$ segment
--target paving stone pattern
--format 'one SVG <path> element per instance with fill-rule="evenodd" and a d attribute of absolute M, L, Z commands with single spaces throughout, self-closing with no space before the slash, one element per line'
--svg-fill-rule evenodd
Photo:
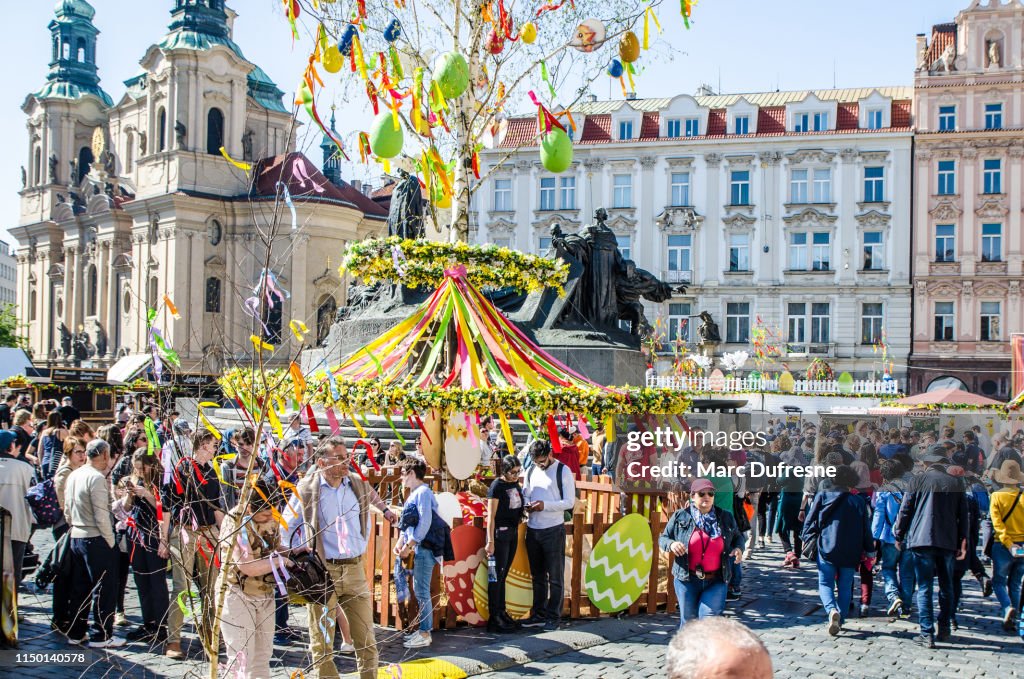
<path fill-rule="evenodd" d="M 772 655 L 777 678 L 857 677 L 867 679 L 895 677 L 1024 677 L 1024 645 L 1018 637 L 1002 631 L 995 598 L 983 599 L 974 579 L 965 579 L 965 596 L 959 617 L 960 629 L 950 641 L 933 650 L 920 648 L 911 641 L 917 627 L 909 621 L 888 622 L 880 580 L 876 580 L 871 618 L 851 618 L 838 638 L 827 637 L 816 589 L 816 572 L 807 566 L 797 571 L 777 569 L 783 556 L 777 544 L 756 552 L 746 566 L 743 599 L 728 605 L 727 610 L 762 636 Z M 611 678 L 620 679 L 663 677 L 665 648 L 679 621 L 675 616 L 661 615 L 575 621 L 554 632 L 496 636 L 466 627 L 435 633 L 433 646 L 425 652 L 407 651 L 396 631 L 379 628 L 376 633 L 383 664 L 438 656 L 462 668 L 467 674 L 491 677 Z M 38 679 L 57 677 L 200 678 L 209 673 L 191 628 L 186 627 L 186 638 L 192 640 L 186 661 L 174 662 L 138 643 L 104 652 L 86 650 L 87 664 L 78 666 L 43 665 L 18 667 L 14 676 Z M 21 651 L 77 650 L 49 629 L 50 597 L 23 590 L 19 595 Z M 310 659 L 304 642 L 275 647 L 272 668 L 273 679 L 288 678 L 297 667 L 307 672 Z M 136 591 L 130 580 L 127 603 L 128 615 L 135 625 L 140 620 Z M 291 608 L 291 625 L 305 634 L 305 609 Z M 342 674 L 356 669 L 352 656 L 339 655 L 336 662 Z M 33 538 L 39 552 L 45 555 L 53 542 L 46 533 Z M 10 665 L 5 655 L 1 673 L 6 676 Z"/>

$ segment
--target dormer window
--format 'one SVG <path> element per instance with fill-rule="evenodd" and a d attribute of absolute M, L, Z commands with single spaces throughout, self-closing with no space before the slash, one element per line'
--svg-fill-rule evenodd
<path fill-rule="evenodd" d="M 633 139 L 633 121 L 629 120 L 624 120 L 619 122 L 619 140 L 626 141 Z"/>
<path fill-rule="evenodd" d="M 699 136 L 699 118 L 688 118 L 685 122 L 685 136 L 690 137 Z"/>
<path fill-rule="evenodd" d="M 819 132 L 828 130 L 829 125 L 828 120 L 828 112 L 820 112 L 813 114 L 813 131 Z"/>
<path fill-rule="evenodd" d="M 749 134 L 750 122 L 750 117 L 745 115 L 741 116 L 736 116 L 734 120 L 734 126 L 735 134 L 740 135 L 745 135 Z"/>
<path fill-rule="evenodd" d="M 883 113 L 882 109 L 874 109 L 867 111 L 867 118 L 866 122 L 867 129 L 876 130 L 883 128 Z"/>
<path fill-rule="evenodd" d="M 804 113 L 794 115 L 794 132 L 800 133 L 809 131 L 810 127 L 810 114 Z"/>
<path fill-rule="evenodd" d="M 679 119 L 671 119 L 667 121 L 667 137 L 671 138 L 682 137 L 682 121 Z"/>

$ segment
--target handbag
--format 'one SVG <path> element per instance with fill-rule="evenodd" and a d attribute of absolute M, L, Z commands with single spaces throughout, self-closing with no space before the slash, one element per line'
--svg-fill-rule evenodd
<path fill-rule="evenodd" d="M 35 582 L 38 587 L 45 587 L 53 582 L 59 577 L 69 577 L 72 570 L 72 556 L 70 546 L 70 531 L 66 531 L 57 541 L 45 560 L 36 571 Z"/>
<path fill-rule="evenodd" d="M 47 479 L 31 487 L 25 495 L 25 500 L 30 507 L 34 516 L 35 524 L 40 527 L 50 527 L 56 525 L 64 515 L 59 505 L 53 479 Z"/>
<path fill-rule="evenodd" d="M 289 576 L 285 584 L 291 601 L 300 604 L 315 604 L 326 606 L 330 597 L 334 592 L 334 587 L 326 567 L 315 550 L 291 555 L 294 565 L 288 569 Z"/>
<path fill-rule="evenodd" d="M 994 536 L 994 531 L 992 527 L 991 519 L 987 519 L 985 523 L 987 523 L 987 530 L 982 530 L 983 548 L 983 554 L 991 559 L 993 545 L 995 541 Z M 1010 517 L 1020 502 L 1023 491 L 1019 491 L 1013 503 L 1008 511 L 1002 518 L 1004 524 Z"/>
<path fill-rule="evenodd" d="M 743 533 L 751 530 L 750 518 L 746 511 L 744 499 L 734 493 L 733 500 L 733 513 L 739 533 Z"/>

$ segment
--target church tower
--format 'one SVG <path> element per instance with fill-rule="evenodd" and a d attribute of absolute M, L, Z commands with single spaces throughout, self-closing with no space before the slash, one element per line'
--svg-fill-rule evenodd
<path fill-rule="evenodd" d="M 326 178 L 336 185 L 342 185 L 341 168 L 341 156 L 336 144 L 326 133 L 322 139 L 321 147 L 323 154 L 323 162 L 322 171 Z M 336 129 L 336 122 L 335 107 L 332 105 L 332 113 L 330 123 L 330 132 L 337 138 L 341 138 Z"/>

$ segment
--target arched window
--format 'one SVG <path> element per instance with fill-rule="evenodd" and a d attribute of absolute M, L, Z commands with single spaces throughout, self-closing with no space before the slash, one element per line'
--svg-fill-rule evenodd
<path fill-rule="evenodd" d="M 34 288 L 30 290 L 29 297 L 29 322 L 37 320 L 37 292 Z"/>
<path fill-rule="evenodd" d="M 212 155 L 220 155 L 220 147 L 224 146 L 224 114 L 219 108 L 211 108 L 208 114 L 207 125 L 207 152 Z"/>
<path fill-rule="evenodd" d="M 59 58 L 60 52 L 60 42 L 58 37 L 54 36 L 53 40 L 52 53 L 52 61 L 56 62 Z"/>
<path fill-rule="evenodd" d="M 84 38 L 80 38 L 77 40 L 76 59 L 79 62 L 86 62 L 86 42 Z"/>
<path fill-rule="evenodd" d="M 135 136 L 133 132 L 129 131 L 126 136 L 126 147 L 124 157 L 124 165 L 123 170 L 126 175 L 131 173 L 134 164 L 135 142 Z"/>
<path fill-rule="evenodd" d="M 328 295 L 321 299 L 317 311 L 317 346 L 323 345 L 326 340 L 334 321 L 337 310 L 337 304 L 334 298 Z"/>
<path fill-rule="evenodd" d="M 154 276 L 149 279 L 147 301 L 148 308 L 156 309 L 158 303 L 159 287 L 158 279 Z"/>
<path fill-rule="evenodd" d="M 86 307 L 86 316 L 95 316 L 97 313 L 98 287 L 98 272 L 97 268 L 94 264 L 90 264 L 87 270 L 86 289 L 85 299 Z"/>
<path fill-rule="evenodd" d="M 264 338 L 268 343 L 275 344 L 280 343 L 282 336 L 283 312 L 283 302 L 275 296 L 271 295 L 272 303 L 264 305 L 263 318 L 263 322 L 266 327 L 265 329 Z"/>
<path fill-rule="evenodd" d="M 71 56 L 71 45 L 70 40 L 64 39 L 62 43 L 62 51 L 61 58 L 64 60 L 69 60 Z"/>
<path fill-rule="evenodd" d="M 208 277 L 206 281 L 205 311 L 209 313 L 221 313 L 221 280 L 216 277 Z"/>
<path fill-rule="evenodd" d="M 78 177 L 74 179 L 76 184 L 80 184 L 86 175 L 89 173 L 92 163 L 95 162 L 95 158 L 91 148 L 87 146 L 86 147 L 82 147 L 79 153 L 78 172 Z"/>
<path fill-rule="evenodd" d="M 156 132 L 157 144 L 157 152 L 162 152 L 166 150 L 167 117 L 165 108 L 161 107 L 158 111 L 157 116 L 157 128 Z"/>
<path fill-rule="evenodd" d="M 41 147 L 37 146 L 35 149 L 33 158 L 32 179 L 32 184 L 37 186 L 42 183 L 42 162 Z"/>

